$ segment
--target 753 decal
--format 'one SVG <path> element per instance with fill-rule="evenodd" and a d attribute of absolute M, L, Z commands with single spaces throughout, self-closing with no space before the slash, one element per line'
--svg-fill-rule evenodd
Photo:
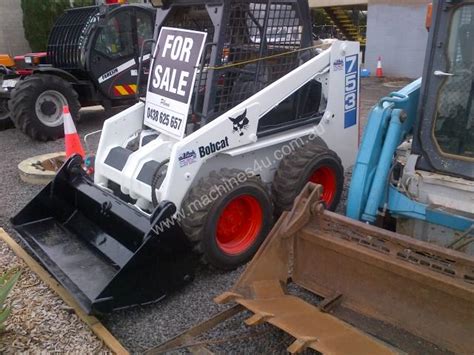
<path fill-rule="evenodd" d="M 358 59 L 358 55 L 352 55 L 345 58 L 345 81 L 344 104 L 344 128 L 348 128 L 355 125 L 357 122 L 357 115 L 358 93 L 358 76 L 359 72 Z"/>

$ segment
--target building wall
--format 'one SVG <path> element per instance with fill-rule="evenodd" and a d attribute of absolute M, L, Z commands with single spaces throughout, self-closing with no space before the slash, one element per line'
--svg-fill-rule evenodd
<path fill-rule="evenodd" d="M 430 0 L 399 0 L 395 1 L 385 0 L 369 0 L 368 7 L 367 42 L 365 61 L 367 67 L 375 74 L 378 56 L 381 56 L 385 76 L 416 78 L 422 75 L 422 71 L 428 37 L 428 33 L 425 27 L 426 9 Z"/>
<path fill-rule="evenodd" d="M 368 3 L 368 0 L 308 0 L 309 6 L 313 8 L 325 7 L 334 6 L 343 6 L 360 5 L 364 5 Z"/>
<path fill-rule="evenodd" d="M 20 0 L 0 0 L 0 54 L 20 55 L 31 51 L 28 43 L 25 38 L 22 20 L 23 16 L 20 4 Z"/>

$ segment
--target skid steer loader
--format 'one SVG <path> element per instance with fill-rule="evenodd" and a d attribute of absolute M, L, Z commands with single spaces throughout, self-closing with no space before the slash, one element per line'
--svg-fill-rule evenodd
<path fill-rule="evenodd" d="M 422 83 L 420 79 L 382 99 L 371 111 L 352 175 L 346 217 L 327 212 L 321 202 L 321 188 L 309 184 L 295 203 L 292 211 L 284 214 L 235 286 L 216 300 L 220 302 L 236 301 L 255 314 L 245 322 L 250 325 L 267 322 L 289 333 L 297 339 L 287 350 L 295 352 L 310 348 L 326 353 L 383 353 L 365 336 L 357 335 L 355 329 L 325 312 L 348 308 L 363 315 L 383 321 L 436 344 L 442 349 L 462 354 L 472 353 L 474 346 L 474 273 L 473 237 L 474 225 L 474 50 L 472 36 L 474 32 L 474 1 L 435 1 Z M 316 308 L 285 288 L 290 281 L 324 298 Z M 386 229 L 378 228 L 370 224 L 378 224 Z M 388 334 L 378 333 L 383 339 Z"/>
<path fill-rule="evenodd" d="M 308 180 L 325 186 L 324 200 L 328 209 L 334 209 L 339 201 L 343 185 L 344 167 L 353 163 L 358 141 L 359 44 L 352 42 L 335 42 L 313 45 L 308 3 L 302 0 L 272 1 L 197 1 L 191 7 L 184 1 L 167 2 L 157 13 L 155 52 L 146 99 L 105 121 L 96 156 L 94 182 L 83 173 L 79 156 L 71 158 L 59 172 L 55 180 L 13 218 L 13 224 L 23 240 L 57 279 L 71 291 L 87 311 L 107 311 L 124 306 L 157 300 L 193 278 L 192 255 L 198 255 L 201 260 L 221 269 L 232 269 L 249 261 L 272 227 L 274 214 L 290 208 L 293 201 Z"/>

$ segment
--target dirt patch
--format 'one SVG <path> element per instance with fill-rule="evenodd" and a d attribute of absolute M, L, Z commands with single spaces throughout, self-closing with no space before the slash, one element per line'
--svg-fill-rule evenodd
<path fill-rule="evenodd" d="M 11 306 L 12 310 L 10 317 L 6 320 L 6 330 L 0 334 L 0 354 L 11 354 L 23 352 L 33 353 L 48 352 L 70 353 L 70 352 L 94 354 L 101 353 L 110 353 L 109 349 L 105 346 L 65 303 L 43 283 L 37 275 L 27 268 L 23 261 L 16 256 L 4 242 L 0 240 L 0 272 L 13 268 L 22 268 L 22 274 L 18 282 L 10 294 L 7 302 Z"/>

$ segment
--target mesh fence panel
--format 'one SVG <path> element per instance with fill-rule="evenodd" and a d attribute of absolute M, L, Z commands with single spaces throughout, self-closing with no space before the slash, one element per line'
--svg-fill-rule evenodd
<path fill-rule="evenodd" d="M 217 43 L 213 43 L 215 28 L 208 14 L 205 6 L 179 7 L 173 8 L 163 23 L 163 26 L 176 27 L 208 32 L 203 62 L 198 72 L 193 100 L 194 112 L 209 120 L 230 109 L 297 67 L 300 60 L 301 53 L 287 53 L 311 45 L 311 43 L 302 44 L 303 25 L 296 1 L 272 3 L 268 0 L 255 1 L 245 0 L 237 0 L 226 3 L 224 23 L 219 24 L 225 28 Z M 216 46 L 221 49 L 216 58 L 211 57 L 212 50 Z M 211 81 L 207 80 L 212 71 L 214 75 Z"/>

